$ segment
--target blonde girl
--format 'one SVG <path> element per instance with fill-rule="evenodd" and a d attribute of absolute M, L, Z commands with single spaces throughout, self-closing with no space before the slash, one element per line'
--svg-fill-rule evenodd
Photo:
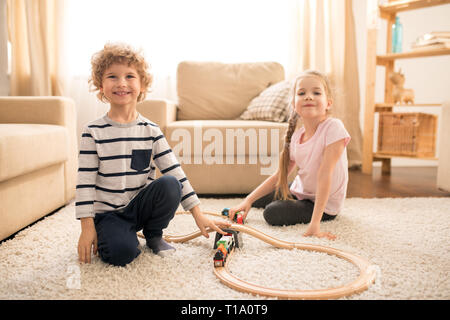
<path fill-rule="evenodd" d="M 279 169 L 246 197 L 244 201 L 237 206 L 230 209 L 230 220 L 237 211 L 243 211 L 245 219 L 251 207 L 264 208 L 264 218 L 270 225 L 291 225 L 299 223 L 310 223 L 303 236 L 314 236 L 335 239 L 335 235 L 320 230 L 320 222 L 334 219 L 341 209 L 346 195 L 348 180 L 348 165 L 346 147 L 351 139 L 341 120 L 329 116 L 333 102 L 329 82 L 325 75 L 317 71 L 307 70 L 295 79 L 293 88 L 292 109 L 283 149 L 280 156 Z M 298 166 L 298 172 L 292 184 L 288 185 L 288 177 L 293 171 Z M 301 118 L 303 126 L 296 131 L 297 122 Z"/>

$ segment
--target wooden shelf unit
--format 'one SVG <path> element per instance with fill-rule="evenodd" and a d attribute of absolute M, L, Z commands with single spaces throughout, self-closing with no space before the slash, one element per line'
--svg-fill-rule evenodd
<path fill-rule="evenodd" d="M 415 58 L 428 57 L 435 56 L 446 55 L 450 54 L 450 48 L 442 48 L 438 49 L 418 49 L 413 51 L 402 53 L 390 53 L 383 55 L 377 55 L 377 65 L 385 65 L 390 62 L 399 59 L 404 59 Z"/>
<path fill-rule="evenodd" d="M 396 15 L 398 12 L 407 11 L 424 8 L 434 6 L 445 4 L 449 3 L 448 0 L 396 0 L 394 1 L 392 0 L 387 3 L 383 4 L 379 6 L 380 13 L 380 17 L 387 19 L 391 15 Z"/>
<path fill-rule="evenodd" d="M 375 108 L 374 112 L 392 111 L 394 107 L 395 108 L 402 108 L 421 107 L 419 108 L 441 107 L 442 105 L 443 104 L 431 103 L 427 103 L 429 104 L 424 103 L 420 104 L 404 104 L 384 103 L 375 103 Z"/>
<path fill-rule="evenodd" d="M 372 174 L 373 161 L 382 161 L 382 172 L 386 174 L 390 173 L 391 159 L 398 156 L 382 154 L 373 151 L 374 137 L 374 121 L 376 112 L 392 112 L 394 108 L 403 107 L 440 107 L 442 104 L 430 103 L 424 103 L 409 105 L 399 105 L 393 103 L 392 93 L 393 87 L 388 77 L 390 73 L 394 71 L 395 61 L 399 59 L 408 59 L 448 55 L 450 55 L 450 48 L 438 48 L 418 49 L 406 52 L 398 53 L 391 53 L 392 49 L 392 35 L 391 26 L 395 23 L 395 19 L 398 12 L 413 10 L 445 4 L 450 4 L 450 0 L 390 0 L 386 3 L 378 6 L 379 14 L 380 18 L 387 20 L 386 54 L 377 55 L 377 29 L 373 26 L 368 28 L 367 39 L 366 83 L 365 111 L 364 122 L 364 132 L 363 155 L 362 172 L 366 174 Z M 380 103 L 375 102 L 376 66 L 381 66 L 385 67 L 385 89 L 384 102 Z M 416 159 L 436 160 L 436 158 L 421 158 L 413 157 Z"/>

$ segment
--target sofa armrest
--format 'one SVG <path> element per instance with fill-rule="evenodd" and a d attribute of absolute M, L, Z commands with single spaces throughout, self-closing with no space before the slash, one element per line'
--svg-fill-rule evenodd
<path fill-rule="evenodd" d="M 167 125 L 176 120 L 177 107 L 175 103 L 171 101 L 163 99 L 150 99 L 140 102 L 137 106 L 137 111 L 145 117 L 159 126 L 164 134 L 166 129 Z"/>
<path fill-rule="evenodd" d="M 73 100 L 62 97 L 51 97 L 33 96 L 25 97 L 12 96 L 8 97 L 0 97 L 0 123 L 25 123 L 46 124 L 61 125 L 66 126 L 71 122 L 75 123 L 75 109 Z"/>
<path fill-rule="evenodd" d="M 4 96 L 0 98 L 0 123 L 18 123 L 47 124 L 63 126 L 67 128 L 68 136 L 68 159 L 65 165 L 64 171 L 65 177 L 65 198 L 67 204 L 75 195 L 76 178 L 77 170 L 77 159 L 78 149 L 76 127 L 76 110 L 74 100 L 65 97 L 33 96 L 26 97 L 20 96 Z"/>

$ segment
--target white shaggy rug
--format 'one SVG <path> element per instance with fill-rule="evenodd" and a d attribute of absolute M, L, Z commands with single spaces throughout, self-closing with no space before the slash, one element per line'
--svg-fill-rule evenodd
<path fill-rule="evenodd" d="M 17 234 L 15 238 L 0 244 L 0 299 L 214 299 L 267 299 L 263 297 L 242 293 L 223 285 L 213 274 L 213 232 L 208 239 L 200 237 L 186 243 L 174 244 L 177 250 L 171 257 L 162 258 L 153 254 L 145 245 L 144 240 L 140 238 L 142 254 L 126 267 L 113 267 L 102 262 L 98 257 L 93 257 L 93 264 L 79 265 L 77 261 L 77 244 L 81 226 L 74 216 L 74 203 Z M 369 260 L 377 269 L 377 280 L 368 290 L 342 299 L 431 299 L 450 300 L 450 198 L 359 199 L 351 198 L 346 200 L 343 212 L 333 221 L 322 223 L 322 229 L 330 231 L 337 235 L 336 241 L 302 237 L 306 225 L 283 227 L 272 227 L 266 224 L 262 217 L 262 210 L 252 209 L 247 220 L 247 224 L 271 236 L 288 241 L 318 244 L 338 248 L 361 256 Z M 244 233 L 243 237 L 244 247 L 236 252 L 230 265 L 231 273 L 245 280 L 268 287 L 284 289 L 322 289 L 346 284 L 357 278 L 358 270 L 352 264 L 342 259 L 322 253 L 277 249 Z M 165 232 L 172 234 L 187 234 L 197 229 L 194 220 L 189 215 L 177 215 Z M 241 199 L 220 199 L 202 198 L 202 210 L 219 212 L 225 207 L 230 207 L 239 203 Z"/>

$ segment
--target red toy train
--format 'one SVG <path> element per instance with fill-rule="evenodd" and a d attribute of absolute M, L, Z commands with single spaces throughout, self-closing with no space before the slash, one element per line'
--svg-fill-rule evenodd
<path fill-rule="evenodd" d="M 225 228 L 221 229 L 228 234 L 224 235 L 217 233 L 216 234 L 214 245 L 214 249 L 217 249 L 213 259 L 215 267 L 223 267 L 229 255 L 234 248 L 238 248 L 242 247 L 242 237 L 239 231 L 234 230 Z"/>
<path fill-rule="evenodd" d="M 233 221 L 239 224 L 244 224 L 243 214 L 241 212 L 237 212 L 234 216 L 233 219 Z M 229 215 L 229 208 L 224 208 L 221 213 L 223 215 L 228 217 Z"/>
<path fill-rule="evenodd" d="M 225 264 L 227 258 L 231 251 L 234 247 L 234 241 L 233 237 L 231 234 L 223 236 L 216 242 L 217 248 L 217 250 L 214 256 L 214 267 L 223 267 Z"/>

